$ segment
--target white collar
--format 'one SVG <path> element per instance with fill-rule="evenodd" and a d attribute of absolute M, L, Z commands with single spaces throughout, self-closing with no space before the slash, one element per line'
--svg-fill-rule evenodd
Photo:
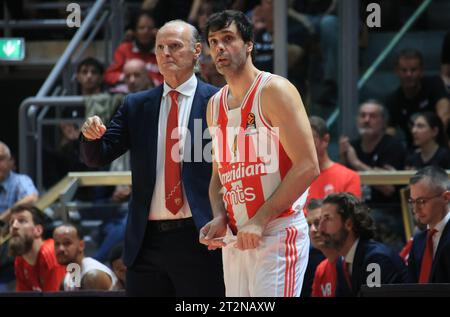
<path fill-rule="evenodd" d="M 436 231 L 442 233 L 446 225 L 450 219 L 450 212 L 447 212 L 447 214 L 434 228 Z M 429 230 L 429 225 L 428 228 Z"/>
<path fill-rule="evenodd" d="M 198 81 L 194 73 L 188 80 L 174 89 L 172 88 L 164 81 L 163 90 L 163 96 L 166 97 L 169 92 L 173 90 L 175 90 L 181 94 L 188 97 L 194 95 L 196 90 Z"/>
<path fill-rule="evenodd" d="M 356 251 L 358 243 L 359 243 L 359 237 L 354 243 L 346 255 L 344 259 L 347 263 L 353 264 Z"/>

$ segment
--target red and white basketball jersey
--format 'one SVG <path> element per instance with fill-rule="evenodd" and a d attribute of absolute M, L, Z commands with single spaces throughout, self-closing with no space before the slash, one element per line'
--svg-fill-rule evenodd
<path fill-rule="evenodd" d="M 227 104 L 228 84 L 212 97 L 212 117 L 213 127 L 212 131 L 214 155 L 214 159 L 217 163 L 221 182 L 223 186 L 223 198 L 228 214 L 230 227 L 234 233 L 251 218 L 252 218 L 265 201 L 269 199 L 281 182 L 293 164 L 279 142 L 279 137 L 277 129 L 269 125 L 263 116 L 261 106 L 261 92 L 263 88 L 275 75 L 262 71 L 255 79 L 240 107 L 230 110 Z M 288 216 L 295 212 L 292 207 L 283 212 L 280 217 Z M 306 201 L 307 192 L 297 201 Z M 303 209 L 303 206 L 296 206 L 295 210 Z"/>

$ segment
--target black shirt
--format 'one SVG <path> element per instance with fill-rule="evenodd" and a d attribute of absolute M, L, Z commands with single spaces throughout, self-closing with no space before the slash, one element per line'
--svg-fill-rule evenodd
<path fill-rule="evenodd" d="M 410 167 L 417 169 L 417 170 L 427 166 L 436 166 L 440 167 L 444 169 L 450 169 L 450 150 L 447 148 L 439 147 L 433 157 L 428 161 L 424 162 L 421 156 L 420 152 L 415 151 L 408 155 L 406 161 L 405 166 Z"/>
<path fill-rule="evenodd" d="M 406 155 L 406 151 L 401 141 L 389 135 L 384 135 L 379 143 L 372 152 L 368 153 L 364 152 L 361 145 L 361 139 L 352 141 L 351 144 L 354 148 L 359 159 L 365 164 L 371 167 L 377 167 L 384 168 L 385 165 L 389 165 L 393 167 L 397 170 L 403 170 Z M 374 204 L 386 204 L 399 203 L 399 199 L 398 192 L 390 197 L 385 196 L 374 188 L 372 188 L 370 198 L 365 197 L 367 203 Z"/>
<path fill-rule="evenodd" d="M 411 115 L 420 112 L 427 111 L 436 112 L 436 105 L 439 100 L 446 97 L 448 98 L 448 94 L 441 78 L 439 77 L 424 77 L 421 82 L 422 88 L 420 92 L 415 97 L 411 99 L 406 98 L 401 87 L 400 87 L 388 96 L 386 100 L 386 106 L 390 114 L 390 126 L 398 127 L 405 133 L 407 144 L 411 146 L 412 142 L 410 119 Z"/>

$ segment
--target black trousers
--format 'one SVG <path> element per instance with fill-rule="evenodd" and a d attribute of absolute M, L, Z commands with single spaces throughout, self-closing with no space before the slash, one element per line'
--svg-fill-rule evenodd
<path fill-rule="evenodd" d="M 167 297 L 221 297 L 225 296 L 222 261 L 220 250 L 208 251 L 206 246 L 199 243 L 199 235 L 192 218 L 180 220 L 156 221 L 148 221 L 143 244 L 135 262 L 131 267 L 127 268 L 126 281 L 126 292 L 128 296 Z"/>

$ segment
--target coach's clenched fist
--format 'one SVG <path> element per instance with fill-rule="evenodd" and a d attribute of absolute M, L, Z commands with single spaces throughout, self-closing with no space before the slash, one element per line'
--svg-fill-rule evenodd
<path fill-rule="evenodd" d="M 106 127 L 98 116 L 91 116 L 93 117 L 89 117 L 83 125 L 81 129 L 81 131 L 84 137 L 89 140 L 94 140 L 99 139 L 103 136 L 106 131 Z"/>

